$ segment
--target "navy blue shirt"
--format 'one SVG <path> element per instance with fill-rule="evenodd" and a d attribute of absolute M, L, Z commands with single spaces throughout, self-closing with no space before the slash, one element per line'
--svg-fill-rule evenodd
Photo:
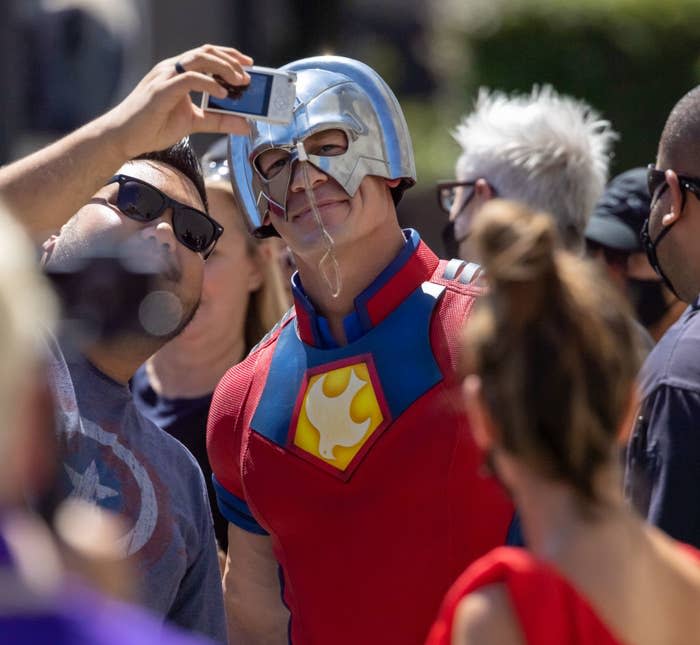
<path fill-rule="evenodd" d="M 700 548 L 700 297 L 664 335 L 645 362 L 640 375 L 642 403 L 628 447 L 625 480 L 626 493 L 640 513 L 650 521 L 676 539 Z"/>

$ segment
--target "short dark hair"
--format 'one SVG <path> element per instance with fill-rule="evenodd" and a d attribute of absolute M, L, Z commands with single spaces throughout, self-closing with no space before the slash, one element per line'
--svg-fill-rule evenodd
<path fill-rule="evenodd" d="M 197 190 L 206 211 L 208 212 L 208 204 L 203 176 L 201 166 L 193 147 L 190 142 L 189 137 L 185 137 L 173 145 L 163 150 L 144 153 L 134 158 L 133 160 L 146 160 L 157 161 L 169 165 L 184 174 L 194 185 Z"/>
<path fill-rule="evenodd" d="M 698 142 L 700 142 L 700 85 L 691 90 L 678 101 L 669 115 L 660 138 L 659 149 L 659 155 L 664 161 L 673 165 L 682 165 L 680 172 L 693 173 L 700 173 L 700 155 L 698 151 Z"/>

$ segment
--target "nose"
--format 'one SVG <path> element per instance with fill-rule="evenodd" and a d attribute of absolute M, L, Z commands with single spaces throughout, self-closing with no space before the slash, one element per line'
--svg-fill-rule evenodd
<path fill-rule="evenodd" d="M 145 240 L 153 240 L 159 248 L 166 247 L 169 252 L 173 252 L 177 242 L 169 216 L 163 216 L 147 224 L 141 231 L 141 237 Z"/>
<path fill-rule="evenodd" d="M 306 166 L 310 184 L 312 189 L 324 183 L 328 180 L 328 176 L 311 163 L 296 161 L 292 169 L 292 177 L 290 183 L 290 191 L 295 192 L 300 192 L 305 190 L 304 173 L 304 169 L 302 165 Z"/>

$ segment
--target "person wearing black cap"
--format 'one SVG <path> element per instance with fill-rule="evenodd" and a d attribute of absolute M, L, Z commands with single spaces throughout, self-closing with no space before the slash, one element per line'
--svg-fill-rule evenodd
<path fill-rule="evenodd" d="M 658 341 L 665 331 L 680 315 L 685 307 L 663 283 L 653 270 L 644 253 L 640 235 L 643 224 L 649 213 L 650 199 L 646 184 L 646 170 L 642 168 L 633 168 L 618 175 L 609 183 L 601 199 L 597 204 L 585 231 L 587 253 L 603 262 L 611 279 L 628 298 L 634 309 L 639 322 L 645 327 L 654 341 Z"/>

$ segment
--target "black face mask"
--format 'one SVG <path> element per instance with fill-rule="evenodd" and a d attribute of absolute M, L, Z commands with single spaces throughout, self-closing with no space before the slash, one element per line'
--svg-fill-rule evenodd
<path fill-rule="evenodd" d="M 658 322 L 664 315 L 668 311 L 669 307 L 664 297 L 663 288 L 663 282 L 656 280 L 642 280 L 631 278 L 627 278 L 627 290 L 637 316 L 643 326 L 648 327 Z"/>
<path fill-rule="evenodd" d="M 663 282 L 675 296 L 680 298 L 671 281 L 662 269 L 657 253 L 657 249 L 660 242 L 668 233 L 676 222 L 667 226 L 662 229 L 656 239 L 652 240 L 649 230 L 650 224 L 650 218 L 647 218 L 643 225 L 641 233 L 641 240 L 647 256 L 649 263 L 655 271 L 661 278 Z"/>

